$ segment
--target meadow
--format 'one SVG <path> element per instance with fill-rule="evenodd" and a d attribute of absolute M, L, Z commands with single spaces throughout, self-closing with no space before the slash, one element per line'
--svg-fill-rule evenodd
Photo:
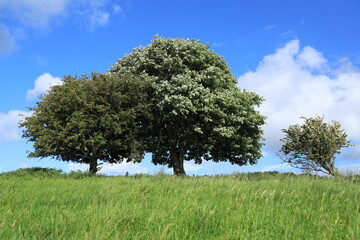
<path fill-rule="evenodd" d="M 236 174 L 224 176 L 177 177 L 160 173 L 154 176 L 147 175 L 123 176 L 116 177 L 96 176 L 80 173 L 63 174 L 54 170 L 29 173 L 24 170 L 6 174 L 0 174 L 0 239 L 155 239 L 360 239 L 360 182 L 358 177 L 336 179 L 315 177 L 303 175 L 268 173 Z"/>

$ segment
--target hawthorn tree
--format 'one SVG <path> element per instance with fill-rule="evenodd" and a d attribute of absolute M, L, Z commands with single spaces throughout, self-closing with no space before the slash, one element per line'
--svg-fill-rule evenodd
<path fill-rule="evenodd" d="M 113 76 L 95 73 L 90 76 L 83 76 L 79 78 L 67 76 L 63 79 L 61 85 L 53 86 L 37 103 L 35 107 L 28 108 L 34 113 L 19 125 L 24 128 L 23 137 L 33 142 L 34 150 L 29 153 L 29 157 L 50 157 L 64 161 L 89 164 L 89 171 L 95 174 L 98 170 L 98 161 L 113 163 L 121 162 L 125 160 L 138 162 L 142 160 L 144 153 L 144 147 L 141 141 L 142 124 L 144 115 L 139 113 L 145 112 L 146 87 L 143 82 L 131 75 Z"/>
<path fill-rule="evenodd" d="M 202 44 L 197 40 L 173 39 L 167 39 L 160 37 L 155 37 L 147 47 L 138 47 L 131 53 L 118 60 L 109 71 L 110 75 L 117 76 L 130 73 L 136 75 L 151 87 L 148 96 L 150 123 L 147 133 L 146 150 L 152 153 L 152 163 L 172 166 L 175 175 L 185 174 L 184 165 L 184 160 L 194 160 L 199 165 L 203 160 L 222 161 L 228 161 L 233 164 L 243 165 L 248 164 L 255 164 L 261 156 L 262 134 L 261 126 L 266 118 L 253 108 L 259 105 L 264 100 L 254 93 L 239 89 L 236 85 L 237 81 L 231 72 L 225 60 L 210 49 L 208 45 Z"/>
<path fill-rule="evenodd" d="M 314 118 L 303 118 L 306 122 L 302 125 L 292 125 L 287 129 L 282 129 L 286 136 L 280 140 L 284 143 L 280 151 L 283 155 L 279 155 L 285 163 L 287 163 L 294 167 L 307 171 L 317 171 L 334 176 L 336 175 L 335 160 L 335 154 L 341 154 L 340 148 L 351 146 L 350 141 L 347 140 L 347 135 L 343 129 L 341 129 L 341 124 L 334 120 L 332 124 L 330 124 L 323 122 L 324 118 L 318 116 Z"/>

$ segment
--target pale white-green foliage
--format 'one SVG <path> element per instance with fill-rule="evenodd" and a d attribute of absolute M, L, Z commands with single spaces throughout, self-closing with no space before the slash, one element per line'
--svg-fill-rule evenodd
<path fill-rule="evenodd" d="M 198 40 L 180 39 L 167 39 L 155 36 L 150 45 L 144 47 L 140 46 L 131 53 L 118 60 L 109 70 L 109 74 L 134 74 L 139 76 L 151 86 L 150 101 L 152 105 L 151 110 L 155 119 L 154 128 L 158 130 L 156 137 L 151 137 L 156 144 L 150 151 L 158 151 L 162 162 L 169 157 L 167 154 L 171 145 L 176 147 L 185 155 L 185 159 L 196 159 L 199 163 L 205 154 L 210 159 L 217 161 L 230 161 L 238 164 L 255 163 L 257 158 L 261 157 L 260 146 L 261 148 L 262 131 L 260 127 L 264 122 L 264 117 L 253 108 L 262 102 L 262 98 L 254 93 L 243 91 L 236 86 L 236 79 L 231 72 L 225 60 L 213 51 L 205 44 L 201 44 Z M 157 155 L 153 154 L 153 162 Z"/>

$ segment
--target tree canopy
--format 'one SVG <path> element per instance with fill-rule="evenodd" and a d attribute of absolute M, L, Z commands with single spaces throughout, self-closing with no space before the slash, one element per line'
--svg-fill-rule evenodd
<path fill-rule="evenodd" d="M 279 155 L 285 162 L 296 168 L 302 169 L 308 171 L 316 171 L 325 173 L 333 176 L 336 175 L 335 160 L 335 155 L 341 153 L 340 148 L 351 146 L 350 141 L 348 141 L 346 132 L 341 128 L 341 124 L 334 120 L 332 124 L 330 124 L 323 122 L 324 118 L 318 116 L 314 118 L 303 118 L 306 122 L 302 125 L 292 125 L 287 129 L 282 129 L 286 136 L 280 140 L 284 143 L 280 151 L 283 155 Z"/>
<path fill-rule="evenodd" d="M 202 44 L 197 40 L 175 39 L 167 39 L 155 36 L 150 45 L 136 48 L 129 54 L 118 60 L 108 72 L 113 76 L 121 76 L 125 74 L 135 74 L 150 86 L 148 98 L 150 122 L 151 127 L 147 131 L 146 150 L 152 153 L 152 161 L 156 164 L 166 164 L 174 169 L 176 175 L 185 174 L 184 165 L 184 160 L 193 160 L 199 164 L 204 160 L 225 161 L 238 165 L 255 164 L 261 156 L 262 136 L 261 126 L 265 119 L 255 108 L 264 100 L 254 93 L 239 89 L 236 85 L 237 81 L 223 58 L 210 49 L 208 45 Z"/>
<path fill-rule="evenodd" d="M 49 92 L 42 97 L 35 107 L 28 108 L 33 112 L 32 116 L 26 118 L 19 126 L 24 127 L 23 136 L 33 143 L 34 150 L 29 153 L 29 157 L 51 157 L 58 160 L 89 164 L 91 173 L 96 173 L 98 169 L 98 160 L 110 163 L 126 161 L 141 161 L 144 154 L 144 146 L 141 141 L 143 128 L 144 114 L 140 114 L 146 109 L 146 87 L 143 81 L 131 75 L 113 76 L 95 73 L 90 76 L 82 76 L 78 78 L 70 76 L 64 78 L 61 85 L 53 86 Z"/>

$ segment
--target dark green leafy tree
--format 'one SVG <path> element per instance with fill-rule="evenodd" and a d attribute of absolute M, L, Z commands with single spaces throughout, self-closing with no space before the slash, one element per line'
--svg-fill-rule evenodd
<path fill-rule="evenodd" d="M 147 132 L 147 151 L 152 153 L 152 160 L 154 164 L 160 164 L 172 167 L 176 175 L 185 174 L 184 165 L 184 160 L 194 160 L 199 165 L 203 160 L 222 161 L 228 161 L 233 164 L 243 165 L 257 163 L 257 159 L 261 157 L 262 135 L 261 125 L 263 125 L 265 117 L 260 114 L 254 107 L 260 105 L 263 99 L 254 93 L 239 89 L 236 85 L 237 81 L 231 72 L 225 60 L 210 49 L 208 45 L 202 44 L 197 40 L 173 39 L 165 39 L 161 37 L 155 37 L 149 46 L 135 48 L 132 53 L 125 56 L 114 64 L 108 72 L 112 75 L 119 76 L 130 73 L 138 76 L 152 87 L 149 93 L 149 114 L 152 120 Z"/>
<path fill-rule="evenodd" d="M 289 164 L 293 167 L 301 169 L 307 172 L 315 171 L 320 172 L 334 176 L 337 174 L 335 166 L 335 155 L 341 153 L 340 148 L 351 146 L 350 141 L 347 140 L 347 135 L 343 129 L 341 129 L 341 124 L 333 120 L 332 124 L 325 123 L 323 117 L 318 116 L 314 118 L 303 118 L 306 122 L 302 125 L 292 125 L 287 129 L 282 129 L 286 136 L 280 140 L 284 143 L 280 151 L 279 155 L 285 163 Z"/>
<path fill-rule="evenodd" d="M 29 153 L 29 157 L 50 157 L 64 161 L 89 164 L 89 172 L 97 173 L 99 160 L 110 163 L 116 163 L 124 161 L 141 161 L 144 154 L 144 146 L 141 142 L 141 135 L 143 123 L 143 113 L 146 108 L 144 102 L 146 95 L 146 87 L 143 81 L 130 75 L 124 75 L 120 77 L 101 74 L 93 74 L 89 76 L 83 76 L 79 78 L 68 76 L 64 78 L 61 85 L 53 86 L 49 92 L 42 97 L 35 107 L 29 108 L 33 112 L 32 116 L 26 118 L 19 126 L 24 127 L 23 136 L 33 143 L 34 150 Z"/>

